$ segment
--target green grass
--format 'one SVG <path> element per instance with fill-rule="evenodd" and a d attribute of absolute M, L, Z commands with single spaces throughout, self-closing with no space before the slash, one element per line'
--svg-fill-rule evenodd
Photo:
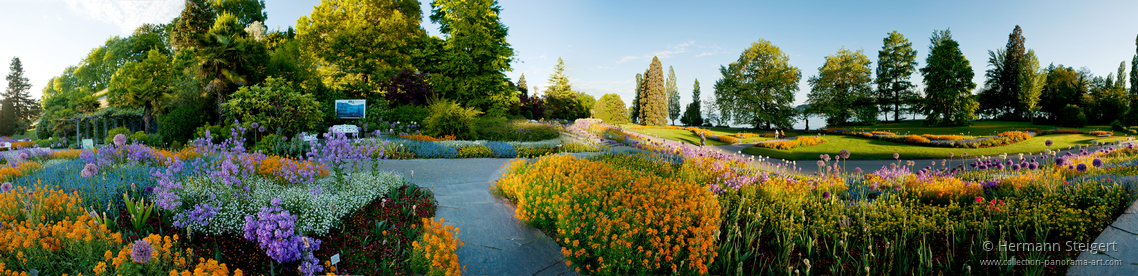
<path fill-rule="evenodd" d="M 1051 149 L 1065 149 L 1069 146 L 1081 144 L 1086 145 L 1095 140 L 1110 142 L 1128 138 L 1121 136 L 1099 138 L 1091 135 L 1081 134 L 1055 134 L 1034 137 L 1028 140 L 1011 145 L 997 147 L 973 149 L 959 148 L 933 147 L 896 143 L 874 139 L 841 135 L 825 135 L 826 143 L 814 146 L 795 148 L 787 151 L 755 147 L 749 147 L 742 151 L 746 153 L 790 160 L 810 160 L 815 159 L 821 154 L 835 154 L 844 149 L 848 149 L 851 153 L 850 159 L 893 159 L 893 153 L 899 153 L 902 159 L 926 159 L 947 158 L 950 153 L 955 153 L 958 157 L 967 152 L 970 156 L 985 155 L 991 155 L 1041 152 L 1049 148 L 1043 144 L 1049 139 L 1054 143 Z"/>
<path fill-rule="evenodd" d="M 873 131 L 876 130 L 893 132 L 899 134 L 915 134 L 954 135 L 977 136 L 990 136 L 1002 132 L 1014 130 L 1021 130 L 1029 128 L 1037 128 L 1041 130 L 1045 130 L 1061 128 L 1068 129 L 1093 130 L 1110 130 L 1110 126 L 1088 126 L 1081 128 L 1071 128 L 1052 125 L 1039 125 L 1028 122 L 994 121 L 979 121 L 971 126 L 949 127 L 936 127 L 924 126 L 922 121 L 906 121 L 897 123 L 882 123 L 872 126 L 846 127 L 833 127 L 851 130 Z"/>
<path fill-rule="evenodd" d="M 672 140 L 685 142 L 695 145 L 699 145 L 700 137 L 689 131 L 681 129 L 668 129 L 661 127 L 653 127 L 645 129 L 632 129 L 637 124 L 624 124 L 618 126 L 627 131 L 641 133 Z M 745 129 L 725 128 L 709 128 L 711 132 L 717 135 L 732 135 L 741 132 L 747 132 L 759 134 L 763 132 L 757 132 Z M 741 139 L 741 143 L 753 143 L 772 139 L 765 137 L 751 137 L 753 138 Z M 728 143 L 707 139 L 706 144 L 715 146 L 728 145 Z"/>

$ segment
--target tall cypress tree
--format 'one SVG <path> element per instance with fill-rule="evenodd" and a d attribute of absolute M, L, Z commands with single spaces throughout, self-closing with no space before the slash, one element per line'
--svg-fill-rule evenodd
<path fill-rule="evenodd" d="M 1016 25 L 1013 31 L 1010 35 L 1004 52 L 1003 69 L 1000 76 L 1000 92 L 997 100 L 1004 105 L 999 110 L 1005 116 L 1018 119 L 1024 117 L 1025 110 L 1022 110 L 1019 97 L 1020 93 L 1020 88 L 1021 64 L 1026 54 L 1025 41 L 1020 26 Z"/>
<path fill-rule="evenodd" d="M 632 101 L 631 100 L 631 105 L 629 117 L 632 123 L 643 124 L 639 119 L 641 115 L 640 114 L 640 104 L 639 102 L 642 97 L 642 91 L 641 87 L 643 80 L 643 73 L 637 73 L 635 79 L 636 77 L 636 85 L 634 93 L 634 97 Z"/>
<path fill-rule="evenodd" d="M 662 70 L 662 66 L 658 58 L 654 57 L 646 73 L 642 84 L 643 96 L 640 100 L 641 118 L 642 124 L 652 126 L 661 126 L 667 124 L 667 98 L 665 90 L 665 82 Z"/>
<path fill-rule="evenodd" d="M 1138 124 L 1138 49 L 1132 60 L 1130 76 L 1129 81 L 1130 81 L 1129 94 L 1129 99 L 1130 113 L 1127 117 L 1128 125 L 1133 125 Z M 1136 37 L 1136 46 L 1138 46 L 1138 37 Z"/>
<path fill-rule="evenodd" d="M 1125 90 L 1126 86 L 1127 77 L 1126 76 L 1126 66 L 1125 61 L 1121 61 L 1117 73 L 1118 78 L 1113 85 L 1117 88 Z"/>
<path fill-rule="evenodd" d="M 692 100 L 687 107 L 681 119 L 681 123 L 685 125 L 692 126 L 699 126 L 703 124 L 703 122 L 700 99 L 700 93 L 701 95 L 700 87 L 698 79 L 696 79 L 694 85 Z"/>
<path fill-rule="evenodd" d="M 673 125 L 675 125 L 675 121 L 681 114 L 680 98 L 676 82 L 677 82 L 673 67 L 669 65 L 669 73 L 666 82 L 665 90 L 667 95 L 668 103 L 667 107 L 668 111 L 668 116 L 671 120 Z"/>

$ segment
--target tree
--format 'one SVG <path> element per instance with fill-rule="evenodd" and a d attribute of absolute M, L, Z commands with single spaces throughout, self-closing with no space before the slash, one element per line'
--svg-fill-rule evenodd
<path fill-rule="evenodd" d="M 593 112 L 592 108 L 596 105 L 597 99 L 593 96 L 586 93 L 581 92 L 577 92 L 577 97 L 576 97 L 579 107 L 577 111 L 576 118 L 588 118 L 593 117 Z"/>
<path fill-rule="evenodd" d="M 208 0 L 186 0 L 184 9 L 179 17 L 171 34 L 172 45 L 177 49 L 181 50 L 200 47 L 204 45 L 207 40 L 207 33 L 212 25 L 216 17 L 210 5 L 206 3 Z"/>
<path fill-rule="evenodd" d="M 1047 75 L 1044 87 L 1041 93 L 1041 99 L 1040 103 L 1041 111 L 1047 115 L 1049 121 L 1054 122 L 1060 121 L 1063 110 L 1067 105 L 1085 106 L 1083 94 L 1086 94 L 1086 85 L 1084 81 L 1080 76 L 1073 68 L 1060 65 L 1056 66 L 1053 64 L 1047 68 Z"/>
<path fill-rule="evenodd" d="M 989 50 L 988 68 L 985 74 L 986 79 L 985 84 L 977 96 L 979 105 L 977 113 L 982 116 L 994 117 L 1001 116 L 1006 103 L 1001 100 L 1001 77 L 1005 69 L 1004 60 L 1006 56 L 1003 49 L 998 49 L 994 52 Z"/>
<path fill-rule="evenodd" d="M 682 110 L 679 102 L 680 100 L 673 67 L 669 65 L 669 72 L 668 77 L 666 80 L 665 89 L 668 100 L 668 115 L 672 122 L 672 125 L 675 125 L 675 121 L 680 115 Z"/>
<path fill-rule="evenodd" d="M 26 75 L 21 60 L 17 57 L 13 57 L 10 64 L 9 73 L 6 77 L 8 85 L 3 95 L 3 99 L 11 104 L 11 116 L 7 117 L 6 120 L 12 120 L 15 133 L 21 134 L 40 113 L 40 104 L 29 96 L 31 85 Z"/>
<path fill-rule="evenodd" d="M 1033 49 L 1027 52 L 1020 64 L 1020 77 L 1018 101 L 1020 105 L 1017 109 L 1026 113 L 1029 120 L 1034 122 L 1036 114 L 1040 107 L 1039 105 L 1041 93 L 1046 82 L 1047 75 L 1043 68 L 1040 68 L 1038 59 Z"/>
<path fill-rule="evenodd" d="M 622 124 L 630 122 L 625 104 L 619 95 L 611 93 L 602 96 L 593 107 L 595 118 L 600 119 L 604 122 L 610 124 Z"/>
<path fill-rule="evenodd" d="M 911 76 L 916 70 L 916 61 L 917 51 L 912 49 L 912 43 L 897 31 L 892 31 L 883 41 L 883 46 L 878 55 L 876 82 L 878 91 L 877 102 L 885 106 L 888 110 L 893 112 L 893 121 L 899 121 L 901 108 L 905 98 L 916 96 L 913 90 L 915 86 L 910 81 Z"/>
<path fill-rule="evenodd" d="M 264 22 L 267 18 L 267 13 L 264 12 L 265 5 L 263 0 L 212 0 L 212 9 L 218 13 L 226 12 L 235 15 L 239 26 L 246 26 L 256 22 Z"/>
<path fill-rule="evenodd" d="M 401 69 L 419 70 L 413 66 L 413 54 L 424 42 L 426 31 L 421 27 L 422 13 L 419 1 L 410 0 L 368 1 L 348 0 L 328 0 L 314 7 L 311 13 L 298 19 L 296 38 L 303 52 L 313 56 L 321 65 L 319 71 L 325 86 L 337 91 L 343 91 L 347 97 L 375 99 L 381 97 L 383 82 Z"/>
<path fill-rule="evenodd" d="M 1118 77 L 1114 84 L 1113 83 L 1114 87 L 1125 90 L 1126 88 L 1126 84 L 1127 80 L 1126 75 L 1126 66 L 1125 61 L 1121 61 L 1118 69 L 1117 74 Z"/>
<path fill-rule="evenodd" d="M 687 126 L 702 126 L 704 121 L 702 115 L 700 99 L 701 94 L 698 79 L 696 79 L 694 85 L 692 100 L 687 107 L 681 119 L 681 123 Z"/>
<path fill-rule="evenodd" d="M 15 134 L 15 130 L 17 127 L 17 120 L 15 120 L 16 114 L 12 99 L 6 99 L 0 100 L 0 136 L 7 136 Z"/>
<path fill-rule="evenodd" d="M 1129 77 L 1130 86 L 1128 92 L 1129 103 L 1130 111 L 1127 116 L 1127 125 L 1133 125 L 1138 124 L 1138 53 L 1136 53 L 1132 59 L 1131 66 L 1131 71 Z M 1136 46 L 1138 46 L 1138 38 L 1136 38 Z"/>
<path fill-rule="evenodd" d="M 801 76 L 801 70 L 789 64 L 789 57 L 776 46 L 766 40 L 760 39 L 743 51 L 738 60 L 720 68 L 721 77 L 714 85 L 717 107 L 721 114 L 723 123 L 729 120 L 737 124 L 746 124 L 757 128 L 764 125 L 769 130 L 772 125 L 786 129 L 792 128 L 795 114 L 792 106 Z"/>
<path fill-rule="evenodd" d="M 109 91 L 109 102 L 114 106 L 137 108 L 143 108 L 143 128 L 145 133 L 154 133 L 151 129 L 155 108 L 171 94 L 172 72 L 170 65 L 170 58 L 155 49 L 150 51 L 146 59 L 140 62 L 130 62 L 119 68 L 112 79 Z"/>
<path fill-rule="evenodd" d="M 1016 25 L 1013 31 L 1010 35 L 1004 52 L 1005 56 L 1003 60 L 1003 69 L 1000 76 L 1000 92 L 998 98 L 1002 104 L 999 112 L 1006 117 L 1013 118 L 1022 118 L 1026 112 L 1022 110 L 1023 106 L 1020 102 L 1020 96 L 1024 94 L 1020 91 L 1022 81 L 1020 78 L 1026 53 L 1025 42 L 1020 26 Z"/>
<path fill-rule="evenodd" d="M 654 57 L 649 67 L 644 74 L 644 79 L 641 85 L 640 112 L 641 112 L 639 120 L 642 125 L 655 126 L 662 126 L 667 124 L 667 97 L 665 89 L 665 81 L 663 76 L 662 67 L 657 57 Z"/>
<path fill-rule="evenodd" d="M 267 132 L 272 132 L 280 134 L 291 135 L 312 127 L 323 119 L 320 113 L 320 104 L 312 94 L 304 93 L 295 90 L 292 83 L 279 78 L 269 77 L 262 83 L 251 86 L 242 86 L 225 104 L 228 117 L 245 122 L 256 122 L 265 127 Z"/>
<path fill-rule="evenodd" d="M 631 106 L 629 110 L 629 116 L 632 123 L 642 124 L 640 120 L 639 121 L 641 111 L 640 108 L 640 100 L 642 96 L 642 91 L 643 73 L 637 73 L 635 79 L 636 87 L 635 85 L 634 97 L 631 103 Z"/>
<path fill-rule="evenodd" d="M 435 69 L 432 84 L 439 93 L 445 98 L 455 99 L 464 105 L 478 108 L 490 115 L 504 112 L 513 93 L 506 84 L 505 72 L 513 70 L 509 67 L 515 53 L 507 41 L 508 29 L 501 21 L 500 15 L 502 11 L 496 0 L 434 0 L 431 4 L 432 8 L 431 21 L 440 25 L 440 32 L 446 36 L 442 51 L 445 55 L 445 60 Z"/>
<path fill-rule="evenodd" d="M 205 90 L 214 94 L 216 102 L 217 114 L 226 114 L 222 108 L 227 96 L 239 87 L 252 83 L 259 83 L 262 77 L 259 66 L 264 65 L 269 58 L 263 44 L 246 38 L 244 31 L 236 22 L 236 17 L 228 13 L 222 13 L 208 33 L 209 40 L 198 53 L 199 68 L 199 77 L 206 82 Z M 219 122 L 222 118 L 218 116 Z"/>
<path fill-rule="evenodd" d="M 563 60 L 559 57 L 558 62 L 554 67 L 554 71 L 547 80 L 549 84 L 544 92 L 545 104 L 548 110 L 545 114 L 547 118 L 572 119 L 580 118 L 581 111 L 582 107 L 578 99 L 578 93 L 572 90 L 572 85 L 564 74 L 565 69 Z"/>
<path fill-rule="evenodd" d="M 977 102 L 973 99 L 970 91 L 977 86 L 972 81 L 974 74 L 968 61 L 960 50 L 958 42 L 952 39 L 950 30 L 935 31 L 930 39 L 930 53 L 926 60 L 926 66 L 920 70 L 924 78 L 926 96 L 924 105 L 928 113 L 925 121 L 926 125 L 940 126 L 967 125 L 968 121 L 974 119 L 974 113 L 978 106 Z"/>
<path fill-rule="evenodd" d="M 834 55 L 826 56 L 824 65 L 820 67 L 818 75 L 808 79 L 808 83 L 812 86 L 807 103 L 811 108 L 810 113 L 826 115 L 828 125 L 843 125 L 855 121 L 861 124 L 871 124 L 876 121 L 877 113 L 876 107 L 873 102 L 873 90 L 871 85 L 873 81 L 870 63 L 863 50 L 851 51 L 843 47 Z"/>

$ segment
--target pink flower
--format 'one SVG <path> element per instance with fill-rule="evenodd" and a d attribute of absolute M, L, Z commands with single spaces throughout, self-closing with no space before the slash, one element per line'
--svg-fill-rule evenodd
<path fill-rule="evenodd" d="M 87 164 L 81 171 L 80 173 L 81 177 L 87 178 L 97 174 L 98 170 L 98 166 L 94 164 Z"/>
<path fill-rule="evenodd" d="M 117 146 L 121 146 L 125 144 L 127 139 L 127 137 L 123 134 L 116 134 L 113 139 L 113 143 Z"/>
<path fill-rule="evenodd" d="M 0 184 L 0 192 L 7 192 L 12 190 L 13 189 L 13 185 L 9 182 L 5 182 L 2 184 Z"/>
<path fill-rule="evenodd" d="M 150 242 L 145 240 L 136 240 L 131 247 L 131 256 L 132 260 L 138 263 L 145 263 L 149 261 L 152 257 L 153 253 L 153 248 Z"/>

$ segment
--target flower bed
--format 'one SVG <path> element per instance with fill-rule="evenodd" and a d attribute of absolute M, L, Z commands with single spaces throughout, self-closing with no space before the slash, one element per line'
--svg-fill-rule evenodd
<path fill-rule="evenodd" d="M 986 243 L 1089 243 L 1138 197 L 1138 151 L 1130 144 L 1091 152 L 1073 153 L 1067 156 L 1004 156 L 993 160 L 1026 168 L 995 166 L 991 168 L 947 167 L 937 164 L 916 170 L 912 161 L 895 163 L 865 175 L 859 167 L 851 173 L 834 162 L 819 160 L 822 176 L 807 177 L 752 172 L 734 167 L 742 165 L 712 158 L 685 158 L 679 165 L 636 155 L 615 156 L 607 155 L 588 160 L 559 155 L 514 162 L 495 186 L 495 192 L 517 203 L 518 219 L 554 232 L 570 265 L 583 274 L 781 274 L 824 275 L 846 273 L 856 268 L 859 275 L 950 275 L 1029 274 L 1025 267 L 980 266 L 975 260 L 1028 260 L 1061 261 L 1076 259 L 1080 251 L 1015 251 L 983 248 Z M 693 217 L 718 223 L 715 230 L 684 232 L 687 243 L 667 251 L 647 244 L 656 238 L 636 238 L 648 231 L 655 237 L 676 237 L 654 232 L 646 225 Z M 638 213 L 639 209 L 667 212 L 675 206 L 686 208 L 709 198 L 719 202 L 717 218 L 709 218 L 700 208 L 661 218 Z M 711 247 L 715 254 L 706 254 L 707 271 L 690 266 L 695 244 Z M 701 227 L 707 224 L 675 221 L 670 230 Z M 677 185 L 656 193 L 640 179 L 653 179 L 658 186 Z M 686 185 L 710 183 L 703 187 L 709 194 L 689 192 Z M 638 201 L 639 194 L 648 194 L 668 199 Z M 1068 267 L 1056 266 L 1048 269 L 1061 273 Z M 668 257 L 683 251 L 689 256 Z M 1023 135 L 1007 133 L 1008 140 Z M 651 247 L 656 254 L 643 255 Z"/>
<path fill-rule="evenodd" d="M 806 147 L 821 144 L 826 142 L 825 139 L 818 136 L 798 136 L 796 139 L 792 140 L 773 142 L 759 143 L 754 146 L 756 147 L 769 148 L 773 149 L 784 150 L 788 150 L 799 147 Z"/>
<path fill-rule="evenodd" d="M 870 132 L 850 131 L 842 129 L 826 129 L 824 133 L 838 134 L 859 137 L 876 139 L 898 143 L 902 143 L 926 146 L 951 147 L 962 148 L 982 148 L 1009 145 L 1030 139 L 1032 135 L 1025 132 L 1017 131 L 1010 131 L 1001 133 L 994 136 L 970 139 L 965 139 L 965 137 L 960 135 L 933 135 L 929 134 L 913 135 L 897 135 L 891 132 L 876 131 Z"/>

